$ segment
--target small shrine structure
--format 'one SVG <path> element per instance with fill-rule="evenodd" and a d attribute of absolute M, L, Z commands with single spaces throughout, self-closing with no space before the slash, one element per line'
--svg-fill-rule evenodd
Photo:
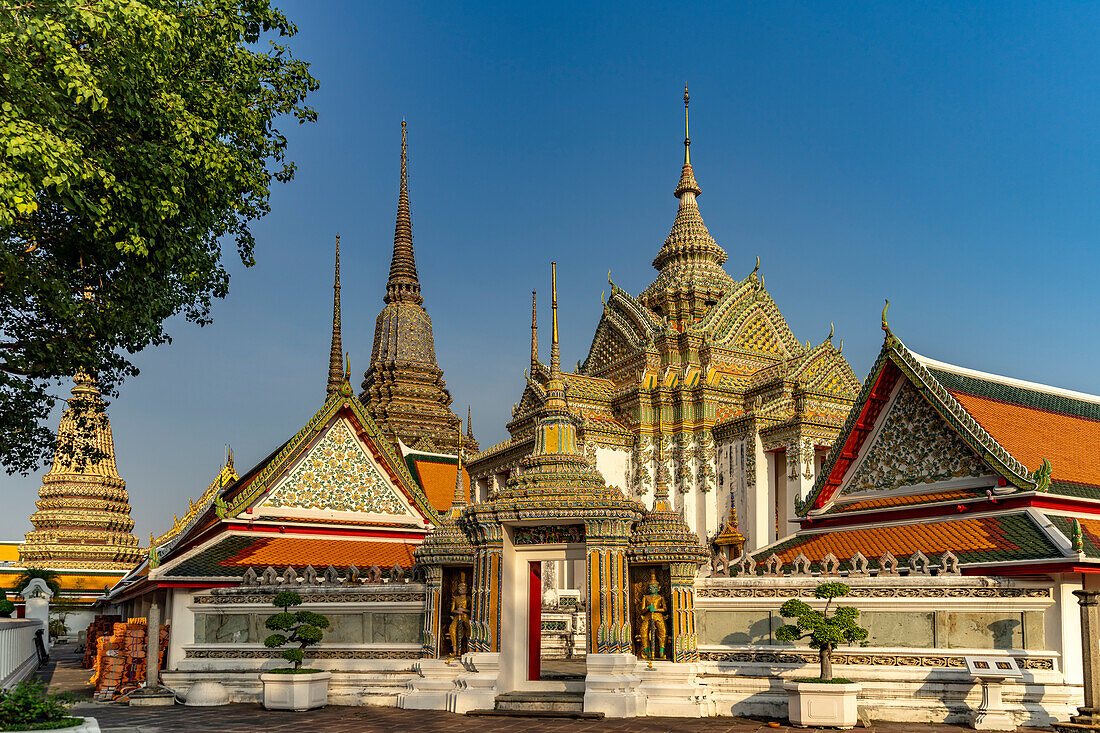
<path fill-rule="evenodd" d="M 498 694 L 519 691 L 565 691 L 583 694 L 583 710 L 620 718 L 650 713 L 711 715 L 714 709 L 697 687 L 692 664 L 697 658 L 693 611 L 695 573 L 709 555 L 668 501 L 667 485 L 660 482 L 654 511 L 605 483 L 600 473 L 587 462 L 577 443 L 577 420 L 567 406 L 567 378 L 560 368 L 557 319 L 556 268 L 553 264 L 553 331 L 546 399 L 540 410 L 533 452 L 522 461 L 522 470 L 484 500 L 466 506 L 460 472 L 451 511 L 437 532 L 417 550 L 417 561 L 428 568 L 429 588 L 424 627 L 424 659 L 416 665 L 422 680 L 414 679 L 398 704 L 408 708 L 443 708 L 456 712 L 493 708 Z M 540 661 L 543 562 L 582 559 L 585 567 L 587 643 L 584 680 L 565 683 L 541 680 Z M 683 686 L 675 708 L 649 709 L 645 687 L 660 678 L 664 687 Z"/>

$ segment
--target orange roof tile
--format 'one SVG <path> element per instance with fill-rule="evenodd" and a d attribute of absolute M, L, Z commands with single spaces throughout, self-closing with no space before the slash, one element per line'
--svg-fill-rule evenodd
<path fill-rule="evenodd" d="M 845 512 L 894 507 L 971 498 L 976 495 L 972 490 L 955 490 L 949 491 L 927 493 L 871 499 L 842 504 L 838 503 L 830 513 L 837 512 Z"/>
<path fill-rule="evenodd" d="M 789 539 L 753 554 L 758 563 L 775 553 L 786 566 L 802 553 L 815 564 L 831 553 L 843 562 L 849 560 L 858 550 L 872 562 L 887 552 L 900 559 L 906 558 L 919 550 L 929 556 L 938 556 L 950 549 L 962 562 L 986 562 L 1062 556 L 1060 552 L 1025 514 L 1016 514 L 924 523 L 891 525 L 853 529 L 840 529 L 817 533 L 799 533 Z"/>
<path fill-rule="evenodd" d="M 1051 462 L 1053 480 L 1100 486 L 1100 421 L 1084 417 L 1041 409 L 975 395 L 956 390 L 950 392 L 994 439 L 1014 457 L 1034 472 L 1045 458 Z"/>
<path fill-rule="evenodd" d="M 426 459 L 414 459 L 412 462 L 415 474 L 419 480 L 426 496 L 438 513 L 443 514 L 450 509 L 454 494 L 457 466 L 455 462 L 444 462 Z M 463 470 L 464 484 L 469 498 L 470 480 L 468 473 L 464 466 Z"/>
<path fill-rule="evenodd" d="M 264 567 L 268 566 L 283 567 L 290 565 L 297 567 L 312 566 L 322 568 L 332 565 L 336 567 L 346 567 L 350 565 L 365 568 L 375 564 L 381 567 L 391 567 L 397 562 L 407 569 L 413 565 L 412 545 L 401 541 L 385 541 L 289 537 L 259 538 L 255 543 L 220 562 L 221 566 L 254 567 Z"/>

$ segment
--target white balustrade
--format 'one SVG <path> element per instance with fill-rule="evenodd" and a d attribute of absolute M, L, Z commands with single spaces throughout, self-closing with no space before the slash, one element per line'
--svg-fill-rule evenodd
<path fill-rule="evenodd" d="M 33 619 L 0 619 L 0 688 L 7 689 L 17 684 L 31 675 L 39 665 L 35 643 L 35 633 L 41 629 L 45 635 L 45 626 L 41 621 Z"/>

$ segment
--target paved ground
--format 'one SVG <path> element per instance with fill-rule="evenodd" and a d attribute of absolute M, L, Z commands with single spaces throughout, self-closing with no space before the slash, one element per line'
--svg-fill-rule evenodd
<path fill-rule="evenodd" d="M 80 660 L 70 647 L 55 647 L 51 654 L 51 663 L 39 673 L 53 691 L 67 691 L 83 699 L 74 708 L 74 714 L 95 717 L 105 733 L 166 733 L 171 732 L 268 733 L 397 733 L 427 731 L 434 733 L 473 731 L 480 733 L 727 733 L 805 733 L 802 729 L 772 728 L 763 721 L 729 717 L 702 719 L 642 718 L 598 721 L 578 721 L 570 719 L 551 719 L 470 717 L 441 712 L 400 710 L 395 708 L 330 706 L 320 710 L 296 713 L 264 710 L 259 704 L 237 704 L 213 708 L 192 708 L 180 705 L 166 708 L 131 708 L 127 705 L 91 702 L 90 671 L 79 668 Z M 959 726 L 891 723 L 876 726 L 867 733 L 970 733 L 970 729 Z"/>

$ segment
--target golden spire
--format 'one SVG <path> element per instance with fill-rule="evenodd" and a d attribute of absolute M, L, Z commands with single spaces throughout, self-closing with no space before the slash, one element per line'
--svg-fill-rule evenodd
<path fill-rule="evenodd" d="M 473 441 L 472 422 L 472 406 L 468 405 L 467 425 L 467 429 L 466 433 L 467 437 L 471 442 Z"/>
<path fill-rule="evenodd" d="M 383 302 L 410 302 L 421 305 L 423 301 L 416 268 L 412 237 L 412 229 L 408 189 L 406 121 L 402 120 L 401 166 L 399 202 L 395 228 L 393 251 L 387 289 Z"/>
<path fill-rule="evenodd" d="M 332 330 L 330 352 L 330 360 L 326 390 L 326 396 L 338 392 L 344 379 L 342 360 L 341 329 L 341 313 L 340 254 L 340 236 L 336 235 L 336 244 Z"/>
<path fill-rule="evenodd" d="M 454 495 L 452 501 L 451 512 L 454 513 L 456 509 L 461 509 L 467 505 L 467 498 L 463 473 L 463 466 L 462 443 L 463 439 L 461 421 L 458 426 L 457 468 Z M 469 419 L 467 424 L 469 428 Z"/>
<path fill-rule="evenodd" d="M 537 312 L 536 291 L 533 289 L 532 294 L 531 351 L 531 371 L 533 375 L 539 362 L 537 334 Z"/>
<path fill-rule="evenodd" d="M 684 140 L 685 150 L 684 165 L 690 165 L 690 145 L 689 122 L 689 100 L 690 100 L 687 83 L 685 80 L 684 94 L 685 116 L 685 138 Z"/>
<path fill-rule="evenodd" d="M 684 142 L 685 150 L 684 161 L 680 180 L 674 193 L 677 198 L 681 198 L 684 194 L 689 192 L 697 196 L 702 193 L 695 180 L 690 159 L 690 144 L 688 108 L 690 99 L 686 82 L 685 83 L 684 93 L 685 117 L 685 137 Z M 690 198 L 688 202 L 693 202 L 695 198 Z"/>
<path fill-rule="evenodd" d="M 560 375 L 560 363 L 558 333 L 558 317 L 557 312 L 558 308 L 556 290 L 556 262 L 552 262 L 552 338 L 551 361 L 551 375 L 557 374 Z"/>

